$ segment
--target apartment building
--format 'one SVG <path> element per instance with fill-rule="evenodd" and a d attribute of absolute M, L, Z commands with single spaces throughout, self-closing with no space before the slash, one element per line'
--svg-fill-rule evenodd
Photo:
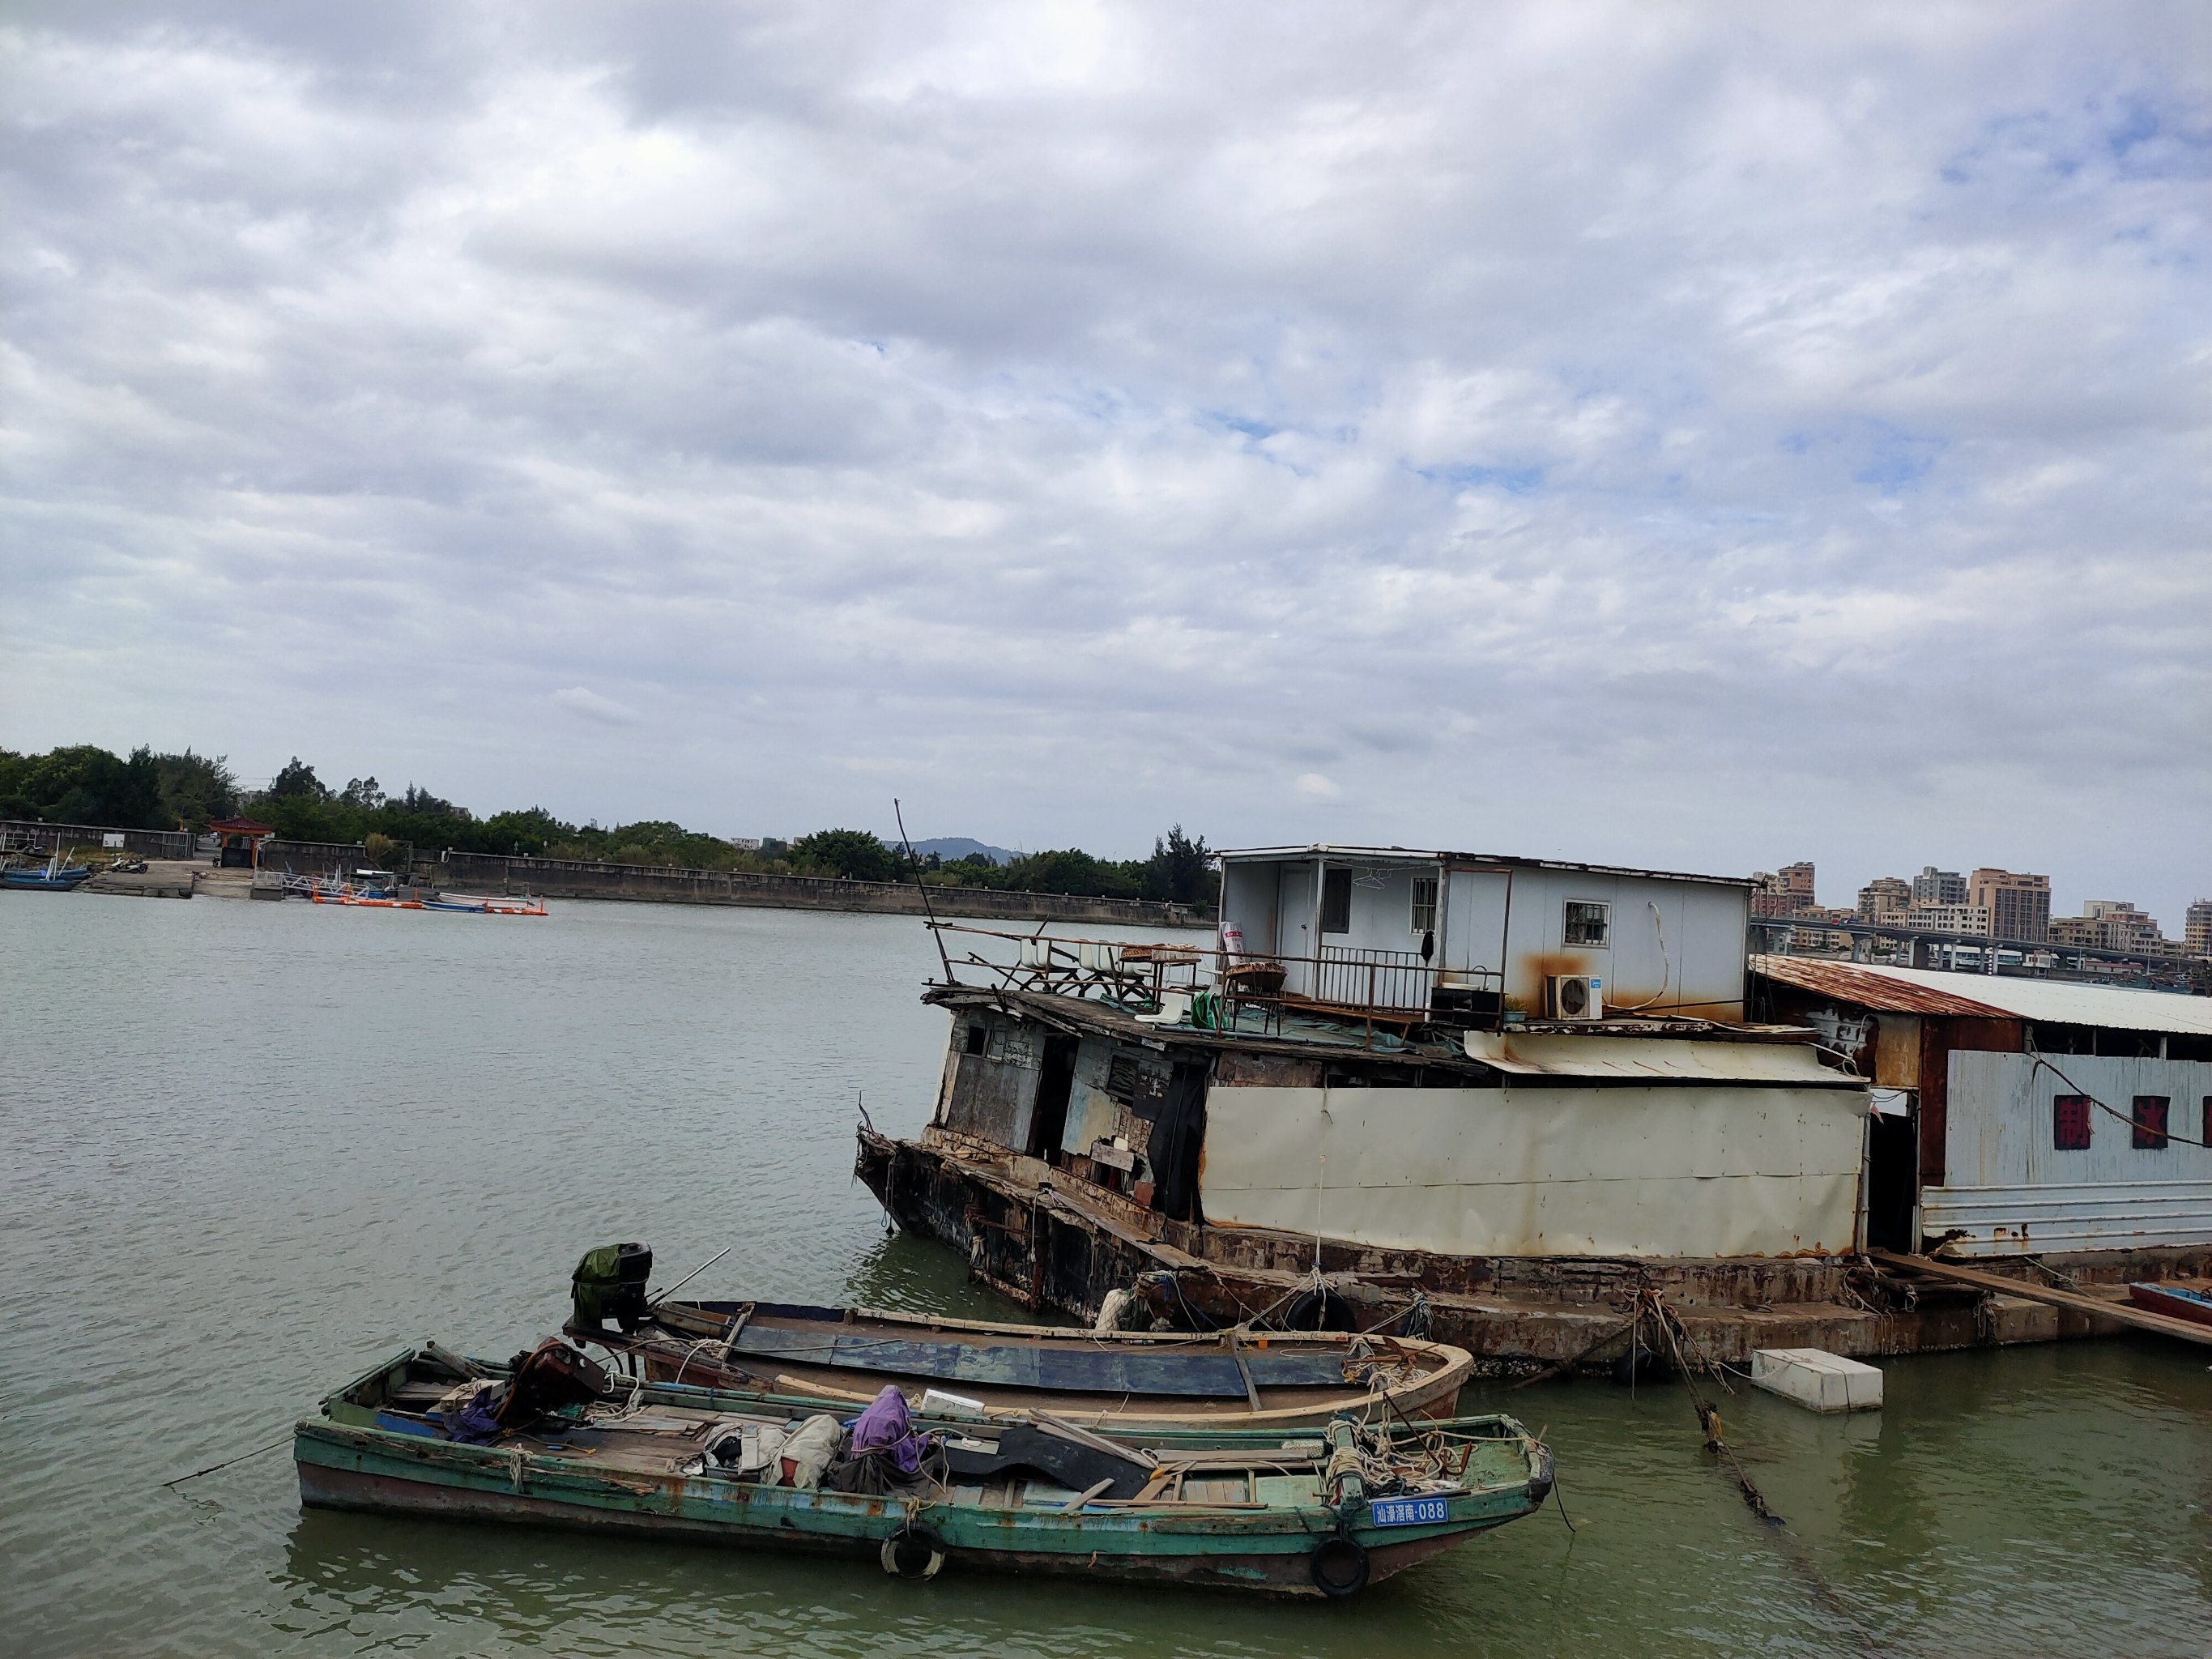
<path fill-rule="evenodd" d="M 1987 909 L 1990 919 L 1990 931 L 1998 939 L 2040 943 L 2047 938 L 2050 918 L 2050 881 L 2047 876 L 1984 868 L 1974 870 L 1967 884 L 1966 903 Z"/>
<path fill-rule="evenodd" d="M 1895 921 L 1911 909 L 1912 903 L 1912 883 L 1900 878 L 1885 877 L 1875 878 L 1859 890 L 1856 907 L 1856 916 L 1862 921 Z"/>
<path fill-rule="evenodd" d="M 1925 866 L 1911 882 L 1911 899 L 1913 906 L 1966 903 L 1969 898 L 1966 877 L 1957 872 L 1939 871 L 1935 866 Z"/>

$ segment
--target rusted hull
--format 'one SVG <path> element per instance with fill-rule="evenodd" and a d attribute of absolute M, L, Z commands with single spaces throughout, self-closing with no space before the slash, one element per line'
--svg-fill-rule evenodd
<path fill-rule="evenodd" d="M 1824 1257 L 1683 1261 L 1444 1256 L 1322 1240 L 1320 1266 L 1363 1328 L 1404 1314 L 1417 1290 L 1425 1301 L 1429 1337 L 1474 1353 L 1480 1371 L 1526 1371 L 1556 1365 L 1608 1366 L 1626 1352 L 1629 1316 L 1640 1290 L 1661 1291 L 1706 1355 L 1744 1364 L 1756 1348 L 1810 1347 L 1863 1358 L 2103 1335 L 2107 1328 L 2087 1315 L 1960 1289 L 1904 1285 L 1856 1260 Z M 1316 1246 L 1313 1238 L 1152 1220 L 1149 1227 L 1032 1160 L 983 1156 L 969 1146 L 893 1140 L 862 1130 L 855 1172 L 903 1229 L 949 1243 L 968 1258 L 972 1277 L 1033 1308 L 1090 1318 L 1109 1291 L 1151 1276 L 1170 1275 L 1176 1313 L 1226 1325 L 1279 1304 L 1312 1270 Z M 2194 1277 L 2212 1268 L 2212 1249 L 2110 1253 L 2110 1261 L 2060 1262 L 2077 1279 L 2116 1285 L 2154 1268 L 2158 1277 Z"/>

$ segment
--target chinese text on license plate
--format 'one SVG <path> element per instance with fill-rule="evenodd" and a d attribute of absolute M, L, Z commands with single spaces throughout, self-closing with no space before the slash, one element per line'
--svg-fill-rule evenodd
<path fill-rule="evenodd" d="M 1376 1499 L 1370 1502 L 1371 1523 L 1377 1528 L 1439 1523 L 1448 1519 L 1447 1499 L 1442 1496 Z"/>

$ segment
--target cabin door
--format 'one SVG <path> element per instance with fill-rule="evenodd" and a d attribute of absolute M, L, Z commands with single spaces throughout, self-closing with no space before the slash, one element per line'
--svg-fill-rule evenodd
<path fill-rule="evenodd" d="M 1175 1066 L 1165 1102 L 1154 1123 L 1146 1149 L 1155 1182 L 1154 1207 L 1171 1218 L 1195 1223 L 1203 1222 L 1198 1190 L 1206 1125 L 1207 1067 L 1202 1064 L 1182 1064 Z"/>
<path fill-rule="evenodd" d="M 1903 1098 L 1914 1105 L 1910 1115 L 1875 1114 L 1869 1121 L 1867 1178 L 1867 1246 L 1908 1254 L 1917 1252 L 1920 1242 L 1913 1234 L 1919 1164 L 1919 1126 L 1915 1095 L 1905 1092 Z"/>
<path fill-rule="evenodd" d="M 1061 1148 L 1072 1094 L 1079 1043 L 1075 1037 L 1056 1033 L 1048 1038 L 1036 1092 L 1027 1150 L 1030 1156 L 1052 1162 Z"/>

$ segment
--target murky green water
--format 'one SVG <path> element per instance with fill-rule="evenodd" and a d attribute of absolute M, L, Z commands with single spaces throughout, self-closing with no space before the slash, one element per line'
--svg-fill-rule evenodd
<path fill-rule="evenodd" d="M 744 1294 L 961 1309 L 989 1307 L 941 1248 L 884 1236 L 872 1201 L 848 1177 L 855 1097 L 888 1129 L 918 1126 L 939 1071 L 943 1018 L 913 998 L 932 951 L 915 926 L 898 920 L 568 903 L 542 922 L 255 904 L 0 895 L 0 1304 L 9 1349 L 0 1393 L 0 1652 L 750 1654 L 2191 1654 L 2212 1652 L 2212 1380 L 2201 1353 L 2143 1343 L 2083 1345 L 1893 1362 L 1879 1417 L 1822 1420 L 1756 1395 L 1723 1407 L 1784 1528 L 1762 1528 L 1708 1461 L 1680 1391 L 1583 1384 L 1522 1390 L 1507 1403 L 1555 1443 L 1571 1536 L 1555 1509 L 1338 1606 L 966 1577 L 898 1585 L 866 1565 L 304 1512 L 281 1449 L 169 1493 L 160 1480 L 273 1441 L 328 1388 L 421 1336 L 508 1352 L 558 1324 L 574 1259 L 593 1243 L 645 1237 L 672 1265 L 736 1246 L 710 1282 Z"/>

